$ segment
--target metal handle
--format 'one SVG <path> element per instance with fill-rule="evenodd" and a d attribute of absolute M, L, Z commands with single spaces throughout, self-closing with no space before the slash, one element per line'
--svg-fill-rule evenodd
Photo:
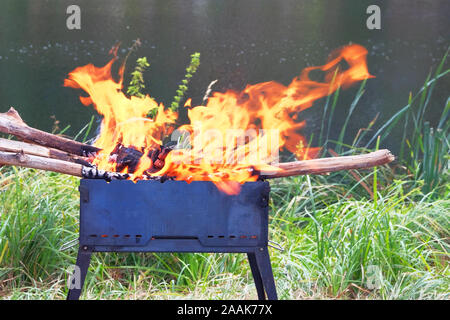
<path fill-rule="evenodd" d="M 69 249 L 75 246 L 76 244 L 77 246 L 78 239 L 73 239 L 75 240 L 72 240 L 62 245 L 59 250 L 62 251 L 68 250 Z"/>
<path fill-rule="evenodd" d="M 284 249 L 280 244 L 275 242 L 271 240 L 267 241 L 269 242 L 268 246 L 280 251 L 281 252 L 285 251 L 284 250 Z"/>

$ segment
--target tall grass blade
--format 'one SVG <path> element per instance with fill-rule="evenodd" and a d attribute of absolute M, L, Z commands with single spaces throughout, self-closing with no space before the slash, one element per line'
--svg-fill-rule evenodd
<path fill-rule="evenodd" d="M 343 126 L 341 129 L 336 147 L 336 151 L 339 155 L 341 152 L 341 148 L 344 138 L 346 129 L 349 122 L 351 116 L 364 92 L 364 88 L 367 81 L 367 79 L 361 83 L 361 84 L 357 93 L 350 106 L 350 108 L 348 114 L 346 118 Z"/>

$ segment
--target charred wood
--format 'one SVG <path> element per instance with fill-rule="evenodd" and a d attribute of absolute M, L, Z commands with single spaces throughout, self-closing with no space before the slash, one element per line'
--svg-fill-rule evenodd
<path fill-rule="evenodd" d="M 118 180 L 124 180 L 130 178 L 130 175 L 128 174 L 116 172 L 111 172 L 97 169 L 96 167 L 89 167 L 83 166 L 81 171 L 81 175 L 83 178 L 92 179 L 102 179 L 107 181 Z"/>
<path fill-rule="evenodd" d="M 114 159 L 117 164 L 116 170 L 121 172 L 127 169 L 127 172 L 134 173 L 140 160 L 143 155 L 143 153 L 133 147 L 126 147 L 120 144 L 118 144 L 110 156 L 110 160 Z"/>

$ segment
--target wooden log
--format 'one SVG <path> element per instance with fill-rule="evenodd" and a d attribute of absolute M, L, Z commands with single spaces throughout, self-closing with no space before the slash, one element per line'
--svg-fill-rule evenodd
<path fill-rule="evenodd" d="M 21 118 L 15 109 L 11 107 L 9 111 L 5 113 L 0 113 L 0 132 L 13 135 L 22 140 L 30 141 L 39 145 L 53 148 L 61 150 L 71 154 L 74 154 L 80 156 L 88 156 L 92 154 L 96 154 L 100 149 L 90 145 L 85 144 L 40 130 L 28 126 Z"/>
<path fill-rule="evenodd" d="M 0 151 L 0 165 L 10 165 L 31 168 L 61 173 L 84 178 L 95 179 L 103 179 L 109 181 L 116 179 L 126 179 L 132 177 L 128 174 L 100 170 L 95 167 L 89 167 L 79 164 L 65 161 L 26 154 L 22 152 L 16 153 Z"/>
<path fill-rule="evenodd" d="M 23 152 L 22 153 L 30 155 L 34 155 L 42 157 L 55 159 L 72 162 L 88 166 L 92 165 L 91 164 L 88 158 L 71 154 L 66 152 L 51 148 L 41 146 L 24 142 L 11 140 L 0 138 L 0 151 L 19 153 Z"/>
<path fill-rule="evenodd" d="M 372 200 L 374 196 L 372 191 L 367 185 L 364 181 L 362 181 L 360 177 L 358 175 L 355 170 L 349 170 L 349 172 L 361 185 L 369 194 L 371 196 Z M 328 152 L 334 157 L 339 157 L 339 154 L 338 154 L 333 150 L 330 148 L 329 147 Z"/>
<path fill-rule="evenodd" d="M 386 164 L 392 162 L 396 158 L 386 149 L 376 151 L 362 155 L 325 158 L 291 162 L 278 164 L 277 167 L 282 170 L 266 170 L 260 174 L 260 177 L 264 179 L 268 179 L 300 175 L 321 174 L 344 170 L 359 169 L 365 169 Z"/>
<path fill-rule="evenodd" d="M 49 171 L 57 172 L 74 176 L 82 177 L 83 165 L 75 163 L 54 159 L 25 154 L 22 152 L 15 153 L 11 152 L 6 152 L 0 151 L 0 164 L 5 165 L 9 165 L 32 168 Z"/>

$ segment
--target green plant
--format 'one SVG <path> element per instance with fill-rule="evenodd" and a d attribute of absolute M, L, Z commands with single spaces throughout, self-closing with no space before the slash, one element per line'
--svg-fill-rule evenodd
<path fill-rule="evenodd" d="M 331 143 L 335 144 L 335 149 L 339 154 L 351 153 L 358 150 L 370 150 L 373 143 L 381 143 L 393 135 L 393 130 L 400 125 L 403 130 L 400 147 L 397 157 L 398 162 L 405 166 L 410 173 L 414 176 L 416 181 L 423 181 L 422 188 L 424 193 L 434 193 L 441 187 L 448 177 L 448 170 L 450 130 L 449 118 L 450 112 L 450 96 L 447 100 L 436 128 L 432 128 L 425 118 L 431 101 L 433 90 L 438 80 L 450 74 L 450 69 L 443 70 L 449 51 L 447 51 L 437 68 L 433 76 L 429 74 L 423 86 L 414 96 L 410 93 L 408 103 L 377 129 L 373 135 L 363 147 L 359 147 L 364 138 L 374 127 L 376 118 L 370 122 L 367 128 L 360 130 L 350 146 L 343 141 L 350 118 L 363 94 L 366 81 L 363 81 L 356 95 L 351 104 L 346 118 L 337 140 L 329 139 L 329 130 L 332 122 L 332 118 L 338 101 L 339 90 L 326 99 L 319 139 L 324 154 Z M 445 188 L 440 188 L 441 192 Z M 327 121 L 328 125 L 324 126 Z"/>
<path fill-rule="evenodd" d="M 196 53 L 191 54 L 191 60 L 189 65 L 186 69 L 186 74 L 180 85 L 179 85 L 175 96 L 173 101 L 170 106 L 170 109 L 174 111 L 178 109 L 180 103 L 185 94 L 188 89 L 188 85 L 190 80 L 195 73 L 196 73 L 198 68 L 200 64 L 200 53 L 196 52 Z"/>
<path fill-rule="evenodd" d="M 407 180 L 396 180 L 386 186 L 387 171 L 381 170 L 379 174 L 377 205 L 365 200 L 365 196 L 359 182 L 343 180 L 348 173 L 336 173 L 326 177 L 297 177 L 279 181 L 272 184 L 272 205 L 271 238 L 285 247 L 285 253 L 278 256 L 283 258 L 274 263 L 275 273 L 286 271 L 290 280 L 286 287 L 289 292 L 288 296 L 299 290 L 310 297 L 319 287 L 326 296 L 338 297 L 404 299 L 430 298 L 433 294 L 429 289 L 440 291 L 446 296 L 443 290 L 450 284 L 446 279 L 448 272 L 444 256 L 448 256 L 449 246 L 444 239 L 448 234 L 449 221 L 448 200 L 430 201 L 429 196 L 421 194 L 420 187 L 409 189 Z M 374 267 L 380 271 L 380 277 L 375 290 L 367 287 L 368 279 L 367 270 Z M 372 172 L 362 179 L 368 180 Z M 413 201 L 417 197 L 421 198 L 417 201 Z"/>
<path fill-rule="evenodd" d="M 127 94 L 129 95 L 136 96 L 141 98 L 145 97 L 145 93 L 144 95 L 143 91 L 145 88 L 143 73 L 150 65 L 150 63 L 148 62 L 146 57 L 141 57 L 136 60 L 136 66 L 134 70 L 131 74 L 132 78 L 127 89 Z"/>
<path fill-rule="evenodd" d="M 449 132 L 449 123 L 447 122 L 443 129 L 439 127 L 435 130 L 431 128 L 429 122 L 425 122 L 423 128 L 423 133 L 420 135 L 422 147 L 423 159 L 418 165 L 415 173 L 416 177 L 416 180 L 424 180 L 423 192 L 426 193 L 433 192 L 436 187 L 440 185 L 444 181 L 448 181 L 448 172 L 449 150 L 450 145 L 449 142 L 450 137 Z M 449 106 L 450 100 L 448 100 L 447 107 Z"/>
<path fill-rule="evenodd" d="M 148 62 L 146 57 L 137 58 L 135 70 L 131 74 L 132 77 L 129 85 L 127 89 L 127 94 L 131 96 L 136 96 L 142 98 L 146 95 L 142 92 L 145 88 L 143 73 L 150 65 Z M 196 52 L 196 53 L 191 54 L 191 60 L 189 65 L 186 69 L 186 74 L 184 78 L 176 91 L 176 95 L 173 101 L 170 105 L 169 109 L 176 111 L 179 107 L 179 105 L 185 94 L 188 89 L 188 85 L 190 80 L 197 71 L 200 64 L 200 53 Z M 155 117 L 157 112 L 157 108 L 154 108 L 148 111 L 147 117 L 151 118 Z"/>
<path fill-rule="evenodd" d="M 438 124 L 436 128 L 432 128 L 429 122 L 425 120 L 426 111 L 429 107 L 433 91 L 438 79 L 443 77 L 450 73 L 450 69 L 443 71 L 443 67 L 448 57 L 449 50 L 448 49 L 436 70 L 432 79 L 430 73 L 423 86 L 413 97 L 410 93 L 408 104 L 399 111 L 384 124 L 366 144 L 366 148 L 380 135 L 380 141 L 385 140 L 391 133 L 394 127 L 404 118 L 403 129 L 404 130 L 401 147 L 399 154 L 399 161 L 406 166 L 409 171 L 414 175 L 417 181 L 424 180 L 422 191 L 426 193 L 430 192 L 435 193 L 437 188 L 442 182 L 446 181 L 448 171 L 450 128 L 449 120 L 450 108 L 450 96 L 447 100 L 442 113 Z"/>

